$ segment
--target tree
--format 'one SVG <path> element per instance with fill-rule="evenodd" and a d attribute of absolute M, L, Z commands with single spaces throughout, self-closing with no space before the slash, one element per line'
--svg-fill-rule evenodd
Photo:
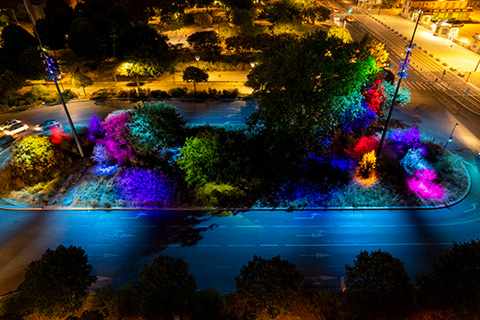
<path fill-rule="evenodd" d="M 27 266 L 24 281 L 18 286 L 18 299 L 24 302 L 27 309 L 31 312 L 35 311 L 48 316 L 63 316 L 70 312 L 77 310 L 81 305 L 84 299 L 88 294 L 88 288 L 95 282 L 97 278 L 91 275 L 92 269 L 84 250 L 79 247 L 71 246 L 67 248 L 61 245 L 54 250 L 48 249 L 39 260 L 34 261 Z"/>
<path fill-rule="evenodd" d="M 341 40 L 346 43 L 350 43 L 354 40 L 353 39 L 349 31 L 345 28 L 341 28 L 334 26 L 333 26 L 329 29 L 328 33 L 328 37 L 335 37 Z"/>
<path fill-rule="evenodd" d="M 357 58 L 356 46 L 347 44 L 334 37 L 329 37 L 323 32 L 317 32 L 300 39 L 273 38 L 272 43 L 258 57 L 259 64 L 249 73 L 247 85 L 253 87 L 255 97 L 260 100 L 257 112 L 251 123 L 253 125 L 261 123 L 263 127 L 274 132 L 276 136 L 298 137 L 292 144 L 305 149 L 316 143 L 313 139 L 315 132 L 321 130 L 330 130 L 333 123 L 339 123 L 344 114 L 336 110 L 337 105 L 331 103 L 335 97 L 348 96 L 360 90 L 367 82 L 369 77 L 374 71 L 374 63 L 373 59 L 362 60 Z M 280 130 L 286 133 L 279 134 Z"/>
<path fill-rule="evenodd" d="M 144 102 L 135 107 L 135 111 L 132 117 L 131 122 L 128 126 L 131 134 L 133 144 L 140 154 L 149 155 L 153 155 L 163 148 L 169 148 L 182 145 L 185 139 L 185 133 L 184 133 L 186 122 L 178 112 L 176 107 L 162 102 L 150 103 Z"/>
<path fill-rule="evenodd" d="M 355 313 L 366 319 L 371 319 L 386 313 L 395 315 L 404 314 L 407 310 L 412 301 L 413 287 L 406 272 L 403 262 L 386 252 L 379 250 L 370 253 L 363 251 L 357 256 L 353 268 L 349 265 L 345 265 L 347 278 L 346 282 L 348 297 L 352 300 L 350 304 Z"/>
<path fill-rule="evenodd" d="M 116 40 L 115 49 L 115 55 L 117 59 L 130 62 L 124 69 L 127 75 L 159 76 L 165 72 L 170 66 L 173 61 L 173 56 L 167 43 L 168 38 L 164 35 L 160 35 L 156 30 L 147 25 L 141 25 L 137 26 L 133 26 L 124 31 Z M 137 77 L 137 87 L 139 85 Z"/>
<path fill-rule="evenodd" d="M 185 69 L 182 79 L 188 83 L 193 82 L 194 86 L 194 92 L 196 92 L 196 84 L 199 82 L 207 82 L 209 77 L 207 73 L 201 69 L 196 67 L 190 66 Z"/>
<path fill-rule="evenodd" d="M 229 131 L 223 129 L 213 131 L 207 131 L 200 137 L 187 138 L 184 146 L 181 150 L 181 157 L 176 160 L 180 168 L 185 172 L 186 176 L 185 180 L 191 186 L 201 186 L 209 182 L 228 183 L 235 183 L 245 178 L 250 174 L 251 166 L 249 162 L 250 157 L 247 139 L 243 132 Z"/>
<path fill-rule="evenodd" d="M 454 242 L 453 247 L 440 256 L 437 262 L 433 264 L 433 269 L 431 273 L 426 275 L 422 273 L 416 279 L 424 296 L 435 298 L 439 306 L 445 307 L 448 306 L 476 306 L 480 298 L 480 239 L 468 242 L 460 243 Z"/>
<path fill-rule="evenodd" d="M 245 298 L 255 306 L 258 311 L 266 311 L 272 318 L 282 311 L 287 310 L 293 300 L 300 294 L 303 277 L 296 269 L 296 265 L 285 260 L 281 260 L 279 256 L 266 260 L 254 255 L 253 260 L 248 262 L 247 266 L 244 265 L 240 271 L 240 276 L 236 277 L 236 285 L 238 296 Z"/>
<path fill-rule="evenodd" d="M 103 39 L 96 27 L 90 19 L 83 17 L 78 17 L 73 20 L 68 37 L 68 47 L 79 57 L 84 57 L 89 60 L 99 62 L 106 58 L 108 52 L 107 48 L 103 46 Z"/>
<path fill-rule="evenodd" d="M 187 39 L 188 43 L 193 46 L 194 50 L 205 51 L 214 54 L 218 54 L 221 50 L 219 37 L 216 31 L 200 31 L 190 35 Z"/>
<path fill-rule="evenodd" d="M 84 92 L 85 97 L 86 95 L 85 87 L 90 86 L 94 83 L 93 82 L 92 79 L 80 71 L 81 70 L 77 68 L 77 70 L 73 73 L 72 78 L 72 84 L 77 88 L 82 88 Z"/>
<path fill-rule="evenodd" d="M 176 316 L 186 313 L 189 305 L 195 296 L 196 284 L 194 277 L 188 273 L 188 266 L 182 258 L 176 259 L 161 255 L 153 261 L 151 266 L 144 265 L 140 272 L 140 281 L 138 285 L 141 315 L 147 320 L 166 319 L 175 319 Z"/>
<path fill-rule="evenodd" d="M 56 50 L 63 49 L 67 42 L 64 32 L 51 20 L 44 18 L 41 19 L 37 20 L 35 26 L 39 35 L 43 42 L 49 49 Z"/>

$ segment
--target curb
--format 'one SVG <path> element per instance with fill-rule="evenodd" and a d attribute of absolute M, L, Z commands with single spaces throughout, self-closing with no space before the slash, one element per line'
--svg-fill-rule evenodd
<path fill-rule="evenodd" d="M 410 209 L 421 210 L 435 210 L 448 208 L 457 204 L 464 200 L 471 191 L 472 181 L 470 173 L 465 165 L 465 169 L 467 176 L 468 185 L 463 195 L 457 199 L 446 203 L 435 206 L 404 206 L 382 207 L 305 207 L 301 208 L 283 207 L 263 207 L 241 208 L 208 208 L 204 207 L 184 208 L 175 208 L 137 207 L 79 207 L 58 207 L 52 206 L 34 207 L 23 204 L 7 199 L 3 199 L 4 201 L 12 203 L 12 206 L 5 207 L 0 205 L 0 210 L 17 211 L 33 210 L 38 211 L 44 211 L 48 210 L 53 211 L 128 211 L 132 210 L 153 211 L 165 211 L 202 212 L 214 212 L 231 211 L 235 212 L 258 211 L 340 211 L 363 210 L 367 211 L 390 210 L 406 210 Z M 464 160 L 464 164 L 472 165 Z"/>

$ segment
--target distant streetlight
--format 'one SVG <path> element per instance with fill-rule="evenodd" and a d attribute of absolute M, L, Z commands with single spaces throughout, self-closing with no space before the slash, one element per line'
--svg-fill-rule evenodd
<path fill-rule="evenodd" d="M 459 124 L 457 123 L 456 123 L 453 128 L 451 133 L 447 141 L 444 146 L 444 149 L 442 150 L 445 150 L 449 142 L 452 142 L 453 138 L 453 134 L 457 125 Z"/>
<path fill-rule="evenodd" d="M 250 64 L 250 65 L 253 69 L 255 66 L 255 61 L 251 61 Z"/>

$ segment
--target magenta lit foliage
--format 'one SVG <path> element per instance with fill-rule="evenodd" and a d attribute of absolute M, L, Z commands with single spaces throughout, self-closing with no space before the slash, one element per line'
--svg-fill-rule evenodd
<path fill-rule="evenodd" d="M 126 168 L 117 176 L 116 187 L 117 192 L 120 197 L 131 204 L 142 205 L 161 205 L 165 206 L 169 204 L 173 198 L 174 193 L 174 189 L 172 185 L 163 174 L 150 169 L 136 168 Z"/>
<path fill-rule="evenodd" d="M 102 126 L 101 120 L 94 114 L 93 113 L 89 121 L 88 133 L 88 137 L 91 141 L 95 141 L 103 138 L 105 133 L 105 129 Z"/>
<path fill-rule="evenodd" d="M 114 112 L 108 115 L 104 122 L 101 123 L 105 131 L 105 137 L 97 142 L 105 147 L 109 160 L 115 160 L 118 164 L 122 165 L 127 163 L 136 156 L 135 151 L 130 141 L 128 130 L 126 124 L 130 122 L 131 117 L 129 111 L 123 111 L 118 112 Z"/>
<path fill-rule="evenodd" d="M 424 199 L 438 199 L 442 198 L 444 194 L 443 190 L 440 185 L 434 182 L 436 175 L 433 169 L 426 168 L 421 170 L 416 170 L 414 177 L 412 179 L 408 179 L 407 181 L 409 188 L 413 191 L 419 196 Z"/>

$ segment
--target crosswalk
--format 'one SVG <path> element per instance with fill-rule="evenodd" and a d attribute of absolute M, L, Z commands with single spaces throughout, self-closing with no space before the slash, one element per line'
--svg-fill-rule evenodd
<path fill-rule="evenodd" d="M 437 85 L 435 82 L 427 81 L 412 81 L 414 82 L 405 81 L 404 83 L 408 88 L 411 91 L 437 91 L 438 89 Z"/>

